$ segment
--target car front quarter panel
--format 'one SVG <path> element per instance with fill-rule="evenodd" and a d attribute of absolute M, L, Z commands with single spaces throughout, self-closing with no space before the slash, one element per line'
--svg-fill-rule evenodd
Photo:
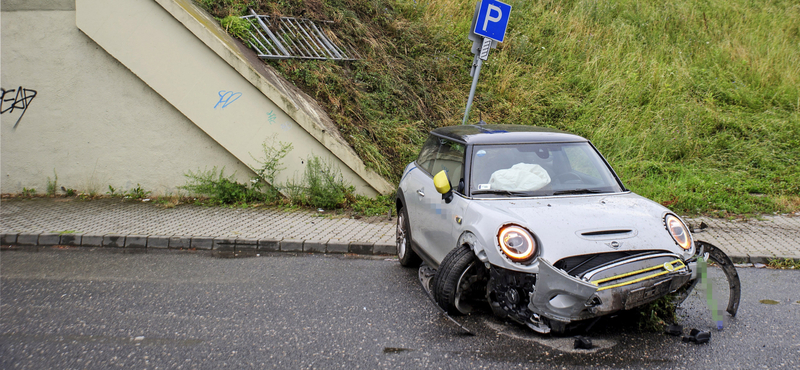
<path fill-rule="evenodd" d="M 480 261 L 486 263 L 506 269 L 521 272 L 534 274 L 538 272 L 538 263 L 536 259 L 528 264 L 514 263 L 501 252 L 496 240 L 499 230 L 503 225 L 514 224 L 527 228 L 525 224 L 520 220 L 511 217 L 492 208 L 483 207 L 473 202 L 468 207 L 463 218 L 462 232 L 457 245 L 468 245 L 473 251 Z M 537 249 L 541 247 L 537 238 Z M 537 253 L 541 253 L 540 249 Z"/>

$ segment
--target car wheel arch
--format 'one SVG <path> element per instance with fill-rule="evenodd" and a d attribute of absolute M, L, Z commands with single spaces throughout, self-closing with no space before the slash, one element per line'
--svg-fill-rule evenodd
<path fill-rule="evenodd" d="M 461 234 L 455 247 L 465 246 L 471 249 L 480 262 L 484 263 L 488 263 L 489 259 L 486 251 L 483 246 L 479 241 L 479 237 L 469 230 L 464 230 Z"/>
<path fill-rule="evenodd" d="M 395 209 L 398 213 L 396 214 L 399 214 L 400 209 L 404 208 L 405 206 L 405 200 L 402 191 L 401 192 L 399 188 L 396 193 L 395 202 Z"/>

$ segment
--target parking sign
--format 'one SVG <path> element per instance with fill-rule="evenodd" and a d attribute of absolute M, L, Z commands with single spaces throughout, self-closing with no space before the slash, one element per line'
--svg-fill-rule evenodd
<path fill-rule="evenodd" d="M 508 23 L 511 7 L 510 5 L 494 0 L 483 0 L 478 11 L 478 15 L 475 24 L 474 33 L 487 38 L 501 42 L 503 41 Z"/>

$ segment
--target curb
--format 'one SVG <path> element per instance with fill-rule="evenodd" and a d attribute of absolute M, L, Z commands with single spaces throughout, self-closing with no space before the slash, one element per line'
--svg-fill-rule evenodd
<path fill-rule="evenodd" d="M 396 245 L 364 241 L 316 240 L 239 238 L 235 237 L 179 236 L 120 235 L 116 234 L 99 235 L 83 234 L 27 233 L 2 233 L 0 237 L 0 245 L 33 246 L 50 246 L 59 245 L 81 247 L 94 247 L 135 249 L 210 250 L 225 252 L 298 252 L 336 254 L 379 255 L 396 256 Z M 800 262 L 800 258 L 759 255 L 747 255 L 743 256 L 729 255 L 734 264 L 768 264 L 771 259 L 788 259 Z"/>
<path fill-rule="evenodd" d="M 395 255 L 395 244 L 390 244 L 362 241 L 352 241 L 348 242 L 336 240 L 323 241 L 319 240 L 287 240 L 198 236 L 162 236 L 106 234 L 108 235 L 35 233 L 2 233 L 0 237 L 0 244 L 12 246 L 52 246 L 59 245 L 81 247 L 125 248 L 130 249 L 170 249 L 177 250 L 184 249 L 211 250 L 229 252 L 298 252 L 340 254 L 348 253 L 362 255 Z"/>

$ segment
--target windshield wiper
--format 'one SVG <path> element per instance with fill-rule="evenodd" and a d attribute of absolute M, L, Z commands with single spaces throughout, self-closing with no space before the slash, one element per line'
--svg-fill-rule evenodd
<path fill-rule="evenodd" d="M 553 195 L 578 194 L 589 194 L 600 193 L 604 193 L 604 191 L 593 189 L 588 189 L 584 188 L 582 189 L 577 189 L 558 191 L 554 192 Z"/>
<path fill-rule="evenodd" d="M 517 191 L 502 190 L 498 189 L 494 189 L 492 190 L 477 190 L 472 192 L 473 195 L 482 194 L 499 194 L 513 196 L 526 196 L 531 194 L 529 192 Z"/>

